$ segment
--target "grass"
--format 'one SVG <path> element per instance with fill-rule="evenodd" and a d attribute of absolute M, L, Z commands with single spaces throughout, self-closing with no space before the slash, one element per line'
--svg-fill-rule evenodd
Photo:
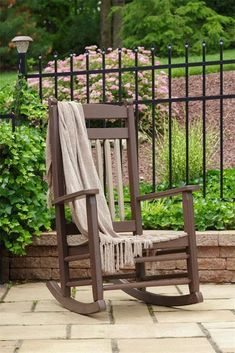
<path fill-rule="evenodd" d="M 15 83 L 17 76 L 17 72 L 15 71 L 13 72 L 5 72 L 1 73 L 0 84 L 0 89 L 4 87 L 6 84 L 15 85 Z"/>
<path fill-rule="evenodd" d="M 0 85 L 0 89 L 4 87 L 7 84 L 14 84 L 17 76 L 17 72 L 5 72 L 1 74 Z M 184 76 L 185 72 L 185 68 L 173 68 L 172 71 L 172 77 L 180 77 Z M 224 50 L 224 59 L 235 59 L 235 49 Z M 202 67 L 193 67 L 189 69 L 189 75 L 197 75 L 202 74 Z M 206 67 L 206 73 L 214 73 L 219 72 L 219 65 L 214 65 Z M 206 61 L 212 61 L 219 60 L 219 53 L 214 54 L 210 54 L 206 55 Z M 181 63 L 185 63 L 185 57 L 178 57 L 176 58 L 172 58 L 172 64 Z M 202 56 L 194 56 L 189 56 L 189 62 L 198 62 L 202 61 Z M 228 71 L 235 70 L 235 64 L 224 65 L 224 71 Z M 159 58 L 161 64 L 168 64 L 168 59 L 166 58 Z M 167 73 L 169 70 L 163 70 Z"/>
<path fill-rule="evenodd" d="M 228 50 L 224 50 L 224 60 L 233 59 L 235 59 L 235 50 L 233 49 L 226 49 Z M 184 76 L 185 72 L 185 68 L 173 68 L 172 71 L 172 76 L 175 77 L 180 77 Z M 189 74 L 192 75 L 198 75 L 202 74 L 202 67 L 198 66 L 200 67 L 193 67 L 189 68 Z M 219 65 L 213 65 L 211 66 L 207 66 L 206 69 L 206 73 L 214 73 L 219 72 Z M 220 53 L 215 53 L 217 54 L 210 54 L 206 55 L 206 61 L 216 61 L 220 59 L 219 54 Z M 194 55 L 189 57 L 189 63 L 196 62 L 201 62 L 202 60 L 202 56 L 196 55 L 198 56 Z M 185 62 L 185 58 L 183 55 L 182 57 L 172 58 L 172 64 L 183 63 Z M 224 71 L 228 71 L 235 70 L 235 64 L 226 64 L 228 65 L 224 65 Z M 168 62 L 168 58 L 159 58 L 161 64 L 167 64 Z M 167 70 L 163 70 L 167 73 L 169 71 Z"/>

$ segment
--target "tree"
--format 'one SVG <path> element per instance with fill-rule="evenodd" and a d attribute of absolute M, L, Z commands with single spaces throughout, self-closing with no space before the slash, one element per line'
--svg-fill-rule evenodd
<path fill-rule="evenodd" d="M 99 0 L 45 0 L 41 1 L 35 0 L 2 0 L 0 4 L 0 27 L 1 47 L 0 51 L 1 59 L 1 67 L 6 68 L 13 67 L 16 62 L 16 57 L 11 40 L 15 35 L 29 35 L 34 39 L 34 43 L 30 47 L 32 56 L 35 57 L 41 53 L 46 56 L 56 50 L 62 55 L 66 55 L 71 51 L 79 53 L 84 51 L 85 46 L 93 44 L 98 44 L 99 40 L 100 15 Z"/>
<path fill-rule="evenodd" d="M 148 47 L 154 44 L 157 46 L 158 52 L 162 55 L 166 55 L 167 51 L 167 45 L 171 42 L 174 46 L 174 55 L 183 54 L 184 50 L 183 42 L 189 41 L 191 45 L 191 52 L 197 53 L 200 51 L 202 40 L 206 39 L 208 51 L 212 52 L 217 49 L 220 37 L 224 38 L 225 47 L 229 47 L 233 41 L 232 32 L 235 21 L 230 17 L 220 15 L 206 5 L 203 1 L 195 0 L 188 1 L 186 0 L 150 0 L 146 1 L 138 0 L 134 0 L 130 3 L 125 5 L 123 9 L 123 26 L 122 33 L 124 45 L 128 47 L 138 46 L 142 45 Z"/>
<path fill-rule="evenodd" d="M 31 36 L 35 40 L 34 45 L 30 48 L 32 55 L 36 56 L 41 52 L 51 52 L 51 43 L 52 39 L 50 34 L 48 34 L 42 27 L 37 27 L 31 10 L 27 5 L 27 1 L 18 3 L 16 0 L 2 0 L 0 4 L 0 32 L 1 44 L 0 53 L 1 59 L 0 63 L 1 67 L 5 69 L 16 65 L 17 57 L 15 53 L 15 49 L 13 44 L 11 43 L 11 39 L 17 35 L 27 35 Z"/>
<path fill-rule="evenodd" d="M 112 34 L 113 32 L 113 48 L 117 48 L 122 46 L 122 38 L 121 34 L 122 26 L 122 9 L 125 3 L 125 0 L 113 0 L 113 8 L 115 8 L 115 10 L 113 13 Z"/>
<path fill-rule="evenodd" d="M 230 16 L 235 17 L 235 4 L 234 0 L 205 0 L 206 3 L 208 7 L 212 8 L 214 10 L 218 13 L 226 16 Z"/>
<path fill-rule="evenodd" d="M 111 21 L 110 13 L 111 11 L 112 1 L 110 0 L 102 0 L 101 3 L 101 40 L 100 42 L 102 47 L 103 47 L 107 48 L 112 46 L 112 42 Z"/>

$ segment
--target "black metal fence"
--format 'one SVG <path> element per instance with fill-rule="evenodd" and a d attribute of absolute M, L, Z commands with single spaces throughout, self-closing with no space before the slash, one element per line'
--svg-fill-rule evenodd
<path fill-rule="evenodd" d="M 86 97 L 86 103 L 91 102 L 90 89 L 91 75 L 101 75 L 102 82 L 100 95 L 101 97 L 100 101 L 106 103 L 107 88 L 106 79 L 108 74 L 116 74 L 118 77 L 118 96 L 116 100 L 110 103 L 117 104 L 121 104 L 124 100 L 122 93 L 123 91 L 123 74 L 127 73 L 133 73 L 134 79 L 134 83 L 133 102 L 135 106 L 136 122 L 138 128 L 140 121 L 139 107 L 143 104 L 147 105 L 151 107 L 152 132 L 151 136 L 152 142 L 152 189 L 155 190 L 157 185 L 156 174 L 157 167 L 156 162 L 156 132 L 155 128 L 156 120 L 156 106 L 163 103 L 168 105 L 169 163 L 169 188 L 173 186 L 172 141 L 172 107 L 174 103 L 180 103 L 184 105 L 185 123 L 185 144 L 186 148 L 185 167 L 185 183 L 189 184 L 189 142 L 190 117 L 189 106 L 190 102 L 200 102 L 202 110 L 202 132 L 203 158 L 202 165 L 203 189 L 204 197 L 206 194 L 207 169 L 206 148 L 206 106 L 208 101 L 215 101 L 219 102 L 219 165 L 220 175 L 219 179 L 220 187 L 220 197 L 223 198 L 224 194 L 224 101 L 235 98 L 235 92 L 224 93 L 224 65 L 235 64 L 235 59 L 225 60 L 223 52 L 223 42 L 220 40 L 219 51 L 219 59 L 211 61 L 206 60 L 206 43 L 202 42 L 202 53 L 200 61 L 194 62 L 189 62 L 189 46 L 185 43 L 185 56 L 182 63 L 173 63 L 172 51 L 172 47 L 168 45 L 168 59 L 166 64 L 156 64 L 156 57 L 154 47 L 150 52 L 150 64 L 146 65 L 139 65 L 139 54 L 138 49 L 134 49 L 134 65 L 129 67 L 124 67 L 122 63 L 122 49 L 118 49 L 117 67 L 113 68 L 106 67 L 106 50 L 100 51 L 101 65 L 100 69 L 90 69 L 90 62 L 89 51 L 86 52 L 86 64 L 84 70 L 74 70 L 74 54 L 71 54 L 69 59 L 70 67 L 69 71 L 61 72 L 58 69 L 58 54 L 53 55 L 53 72 L 46 72 L 43 68 L 42 55 L 38 59 L 38 68 L 36 72 L 26 74 L 26 79 L 38 79 L 38 91 L 40 99 L 43 100 L 44 96 L 44 92 L 43 81 L 48 78 L 53 79 L 54 93 L 55 98 L 59 97 L 60 87 L 60 78 L 68 77 L 70 100 L 74 99 L 76 88 L 74 81 L 75 76 L 80 77 L 85 75 Z M 206 88 L 207 76 L 206 69 L 217 64 L 219 71 L 219 84 L 218 94 L 208 95 Z M 174 97 L 172 93 L 173 70 L 180 68 L 184 70 L 184 96 L 178 97 Z M 164 70 L 167 72 L 168 88 L 167 97 L 161 98 L 156 96 L 155 85 L 155 73 Z M 196 95 L 190 94 L 189 89 L 190 68 L 200 67 L 201 73 L 201 95 Z M 139 98 L 139 73 L 148 71 L 150 74 L 151 79 L 149 83 L 151 90 L 150 97 L 146 98 Z"/>

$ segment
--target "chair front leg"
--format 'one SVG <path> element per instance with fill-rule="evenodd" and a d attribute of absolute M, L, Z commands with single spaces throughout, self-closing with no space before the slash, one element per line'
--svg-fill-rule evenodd
<path fill-rule="evenodd" d="M 88 231 L 89 243 L 90 261 L 91 269 L 92 289 L 94 301 L 103 300 L 103 282 L 102 277 L 101 260 L 100 251 L 99 238 L 98 225 L 97 208 L 96 197 L 88 195 L 86 198 L 87 217 Z"/>
<path fill-rule="evenodd" d="M 198 272 L 197 251 L 196 239 L 195 226 L 194 217 L 193 202 L 192 191 L 188 192 L 182 192 L 183 200 L 183 204 L 184 224 L 184 228 L 188 235 L 188 252 L 189 256 L 187 260 L 188 274 L 191 281 L 189 287 L 190 293 L 194 293 L 199 292 L 199 276 Z"/>

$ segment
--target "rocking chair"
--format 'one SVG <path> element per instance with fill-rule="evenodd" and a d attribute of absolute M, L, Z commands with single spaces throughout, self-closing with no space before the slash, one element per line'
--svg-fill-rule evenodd
<path fill-rule="evenodd" d="M 65 308 L 80 314 L 89 314 L 105 310 L 106 306 L 103 295 L 103 291 L 120 289 L 133 297 L 150 304 L 169 306 L 175 306 L 186 305 L 201 302 L 203 298 L 199 290 L 199 279 L 197 261 L 197 251 L 195 234 L 192 191 L 198 190 L 198 186 L 192 186 L 188 185 L 183 187 L 160 192 L 143 195 L 139 195 L 139 185 L 136 144 L 135 119 L 132 106 L 118 106 L 106 104 L 84 104 L 83 108 L 86 121 L 115 120 L 124 122 L 124 127 L 108 127 L 108 123 L 101 128 L 87 128 L 88 136 L 90 140 L 94 141 L 97 151 L 97 164 L 98 174 L 102 180 L 104 172 L 106 174 L 108 202 L 113 222 L 113 227 L 116 232 L 128 232 L 137 235 L 142 235 L 141 206 L 141 201 L 157 199 L 182 194 L 182 199 L 184 222 L 184 232 L 179 236 L 156 236 L 156 241 L 151 251 L 146 250 L 142 257 L 135 257 L 135 270 L 119 271 L 114 274 L 106 274 L 102 273 L 99 243 L 96 197 L 100 190 L 95 189 L 88 189 L 70 194 L 66 194 L 63 175 L 63 167 L 59 133 L 57 99 L 49 99 L 50 141 L 52 152 L 52 173 L 54 193 L 54 202 L 56 213 L 56 229 L 57 233 L 60 277 L 60 286 L 54 281 L 48 281 L 47 286 L 52 294 Z M 76 246 L 68 246 L 67 235 L 78 234 L 78 230 L 74 223 L 66 223 L 65 214 L 65 204 L 79 198 L 86 198 L 88 234 L 88 241 Z M 130 196 L 131 220 L 125 220 L 124 215 L 122 184 L 122 172 L 120 152 L 120 141 L 126 140 L 126 151 L 128 163 L 128 169 Z M 167 261 L 185 260 L 188 270 L 175 273 L 159 274 L 148 274 L 146 270 L 146 263 Z M 187 284 L 190 292 L 185 295 L 166 296 L 153 293 L 146 289 L 150 287 Z M 90 277 L 71 278 L 69 263 L 79 260 L 90 259 Z M 92 285 L 93 303 L 82 303 L 73 298 L 71 294 L 71 287 Z M 112 156 L 118 161 L 116 171 L 118 202 L 113 197 Z M 108 141 L 108 147 L 104 153 L 105 157 L 101 159 L 103 148 L 103 141 Z M 119 221 L 116 220 L 115 211 L 118 207 L 119 211 Z M 105 161 L 106 168 L 102 169 Z M 110 140 L 115 141 L 110 144 Z"/>

